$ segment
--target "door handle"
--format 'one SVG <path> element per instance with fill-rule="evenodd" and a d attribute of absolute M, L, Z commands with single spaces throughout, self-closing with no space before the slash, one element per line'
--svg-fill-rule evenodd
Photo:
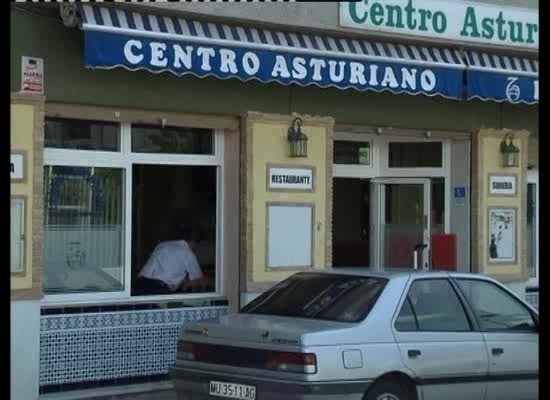
<path fill-rule="evenodd" d="M 493 356 L 498 356 L 503 354 L 504 353 L 504 349 L 502 348 L 492 348 L 492 350 L 491 351 Z"/>
<path fill-rule="evenodd" d="M 409 358 L 416 358 L 420 356 L 421 355 L 421 351 L 419 350 L 408 350 L 408 352 L 407 353 Z"/>

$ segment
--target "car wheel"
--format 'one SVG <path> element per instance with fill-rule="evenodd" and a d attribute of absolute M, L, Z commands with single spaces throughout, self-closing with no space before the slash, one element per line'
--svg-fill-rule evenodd
<path fill-rule="evenodd" d="M 376 383 L 368 392 L 365 400 L 412 400 L 416 399 L 415 388 L 407 382 L 402 380 L 383 380 Z"/>

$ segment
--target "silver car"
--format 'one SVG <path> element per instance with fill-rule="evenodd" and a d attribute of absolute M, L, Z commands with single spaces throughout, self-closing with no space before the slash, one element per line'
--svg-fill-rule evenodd
<path fill-rule="evenodd" d="M 352 271 L 332 270 L 295 274 L 261 295 L 237 313 L 211 321 L 203 321 L 187 325 L 178 341 L 177 361 L 173 373 L 178 400 L 228 399 L 257 400 L 314 399 L 399 400 L 538 400 L 539 369 L 538 364 L 538 313 L 504 286 L 492 279 L 478 275 L 432 272 L 413 272 L 380 274 Z"/>

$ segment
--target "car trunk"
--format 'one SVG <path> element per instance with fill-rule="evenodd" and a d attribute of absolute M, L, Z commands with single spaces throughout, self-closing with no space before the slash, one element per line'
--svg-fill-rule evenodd
<path fill-rule="evenodd" d="M 210 365 L 214 368 L 253 368 L 257 375 L 276 371 L 297 374 L 303 376 L 311 376 L 317 373 L 317 356 L 310 346 L 316 336 L 324 337 L 329 331 L 333 339 L 338 336 L 337 330 L 348 330 L 351 324 L 319 320 L 248 314 L 238 314 L 223 317 L 218 320 L 196 322 L 186 327 L 178 343 L 177 359 L 182 362 L 198 363 Z"/>
<path fill-rule="evenodd" d="M 217 343 L 232 344 L 238 343 L 249 346 L 254 343 L 292 346 L 301 346 L 306 336 L 319 332 L 330 330 L 345 329 L 349 328 L 350 324 L 346 323 L 300 318 L 282 317 L 267 315 L 243 314 L 235 314 L 228 316 L 224 316 L 217 320 L 202 321 L 185 328 L 182 340 L 193 340 L 199 338 L 200 341 L 205 341 L 207 337 Z"/>

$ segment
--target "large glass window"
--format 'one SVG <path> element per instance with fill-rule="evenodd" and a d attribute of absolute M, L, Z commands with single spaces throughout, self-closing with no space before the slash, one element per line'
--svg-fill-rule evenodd
<path fill-rule="evenodd" d="M 120 134 L 119 125 L 115 123 L 71 119 L 55 118 L 47 118 L 45 122 L 45 148 L 56 148 L 86 150 L 111 151 L 120 151 Z"/>
<path fill-rule="evenodd" d="M 417 168 L 421 167 L 432 168 L 441 168 L 443 164 L 443 146 L 442 142 L 389 142 L 389 168 Z"/>
<path fill-rule="evenodd" d="M 45 294 L 117 291 L 123 290 L 124 266 L 124 235 L 125 231 L 124 216 L 124 170 L 117 168 L 46 166 L 44 170 L 44 288 Z"/>
<path fill-rule="evenodd" d="M 122 298 L 135 295 L 179 295 L 187 293 L 211 293 L 220 290 L 217 283 L 219 243 L 217 223 L 219 207 L 218 180 L 223 157 L 215 152 L 216 133 L 210 129 L 203 129 L 123 124 L 63 118 L 46 118 L 46 145 L 44 153 L 44 208 L 43 291 L 55 301 L 83 299 Z"/>
<path fill-rule="evenodd" d="M 186 128 L 176 127 L 163 127 L 152 125 L 132 125 L 132 151 L 139 153 L 156 153 L 179 154 L 190 154 L 209 155 L 213 154 L 213 132 L 209 129 Z"/>

